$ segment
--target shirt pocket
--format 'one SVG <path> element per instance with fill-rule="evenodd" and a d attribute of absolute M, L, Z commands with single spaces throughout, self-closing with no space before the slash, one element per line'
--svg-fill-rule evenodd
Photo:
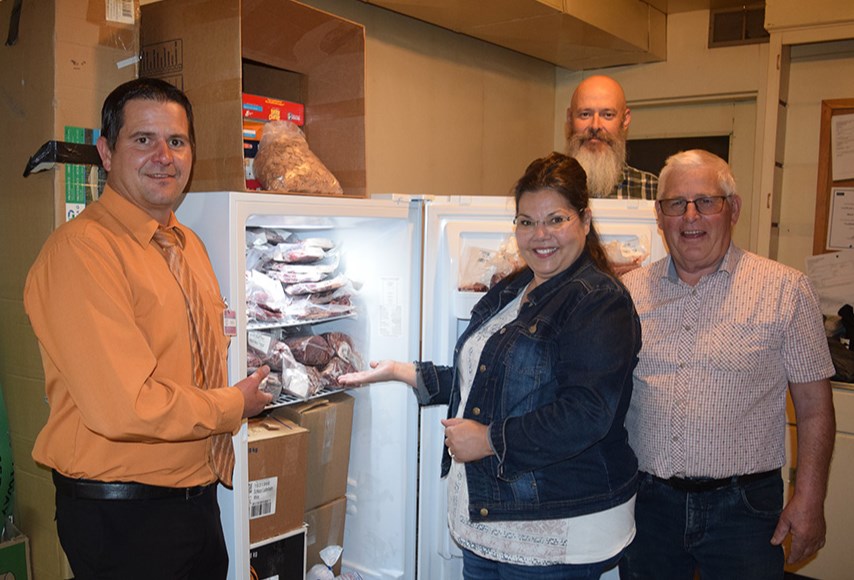
<path fill-rule="evenodd" d="M 732 323 L 716 326 L 710 333 L 708 342 L 701 347 L 700 352 L 705 351 L 711 368 L 726 372 L 747 372 L 770 367 L 775 359 L 775 352 L 780 350 L 782 345 L 782 334 L 776 325 L 769 324 Z"/>
<path fill-rule="evenodd" d="M 542 405 L 550 398 L 544 387 L 552 382 L 553 370 L 555 362 L 553 352 L 554 341 L 550 338 L 552 333 L 550 327 L 542 321 L 533 320 L 518 328 L 504 357 L 504 380 L 503 397 L 506 416 L 516 416 L 529 412 Z"/>

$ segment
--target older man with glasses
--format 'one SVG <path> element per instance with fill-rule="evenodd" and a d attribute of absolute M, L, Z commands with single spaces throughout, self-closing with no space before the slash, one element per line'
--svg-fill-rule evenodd
<path fill-rule="evenodd" d="M 636 506 L 637 535 L 620 565 L 622 579 L 693 579 L 698 571 L 702 580 L 783 579 L 785 555 L 781 544 L 790 535 L 789 563 L 807 558 L 823 546 L 825 537 L 824 503 L 835 425 L 829 378 L 833 373 L 816 293 L 803 273 L 738 248 L 730 240 L 742 206 L 730 168 L 724 160 L 706 151 L 692 150 L 669 157 L 658 181 L 657 216 L 671 255 L 623 277 L 641 318 L 643 343 L 634 375 L 634 391 L 626 422 L 630 443 L 638 456 L 641 479 Z M 786 389 L 790 392 L 797 418 L 799 458 L 794 495 L 784 507 L 781 468 L 785 461 Z"/>

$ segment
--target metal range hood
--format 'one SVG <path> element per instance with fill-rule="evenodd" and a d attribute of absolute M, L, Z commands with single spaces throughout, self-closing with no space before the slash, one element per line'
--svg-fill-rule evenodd
<path fill-rule="evenodd" d="M 662 61 L 666 59 L 666 0 L 491 0 L 487 2 L 480 0 L 362 0 L 368 3 L 543 60 L 571 70 L 579 70 Z"/>

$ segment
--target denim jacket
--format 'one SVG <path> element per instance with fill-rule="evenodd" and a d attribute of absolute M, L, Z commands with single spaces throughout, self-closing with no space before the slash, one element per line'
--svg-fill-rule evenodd
<path fill-rule="evenodd" d="M 558 519 L 602 511 L 629 500 L 637 489 L 637 460 L 628 443 L 624 420 L 632 393 L 632 376 L 641 344 L 640 322 L 627 290 L 618 280 L 599 271 L 585 252 L 569 268 L 531 291 L 517 318 L 487 339 L 462 417 L 486 424 L 494 455 L 466 464 L 471 521 Z M 474 306 L 470 323 L 456 345 L 453 368 L 418 362 L 416 393 L 421 404 L 449 403 L 448 417 L 456 417 L 461 398 L 458 369 L 460 349 L 467 338 L 523 291 L 534 275 L 528 268 L 510 280 L 501 281 Z M 446 447 L 442 464 L 442 477 L 448 474 L 451 459 Z"/>

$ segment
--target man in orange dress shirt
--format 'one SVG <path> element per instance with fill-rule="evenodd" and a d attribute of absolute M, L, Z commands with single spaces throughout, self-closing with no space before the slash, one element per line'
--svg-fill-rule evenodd
<path fill-rule="evenodd" d="M 195 386 L 189 315 L 182 291 L 153 238 L 157 228 L 176 227 L 184 237 L 183 254 L 193 273 L 209 318 L 219 322 L 214 349 L 224 378 L 229 339 L 223 327 L 225 306 L 205 248 L 196 235 L 177 221 L 173 211 L 188 181 L 193 161 L 194 139 L 192 107 L 184 93 L 164 81 L 140 78 L 119 86 L 107 98 L 102 109 L 102 133 L 96 145 L 109 178 L 103 195 L 74 219 L 58 228 L 48 239 L 29 273 L 23 300 L 41 349 L 50 414 L 34 445 L 33 459 L 52 470 L 56 489 L 56 518 L 59 537 L 76 578 L 181 578 L 205 580 L 225 578 L 228 564 L 216 496 L 217 477 L 209 454 L 213 436 L 237 432 L 243 418 L 259 413 L 271 398 L 258 387 L 270 370 L 265 367 L 228 389 L 223 385 Z"/>

